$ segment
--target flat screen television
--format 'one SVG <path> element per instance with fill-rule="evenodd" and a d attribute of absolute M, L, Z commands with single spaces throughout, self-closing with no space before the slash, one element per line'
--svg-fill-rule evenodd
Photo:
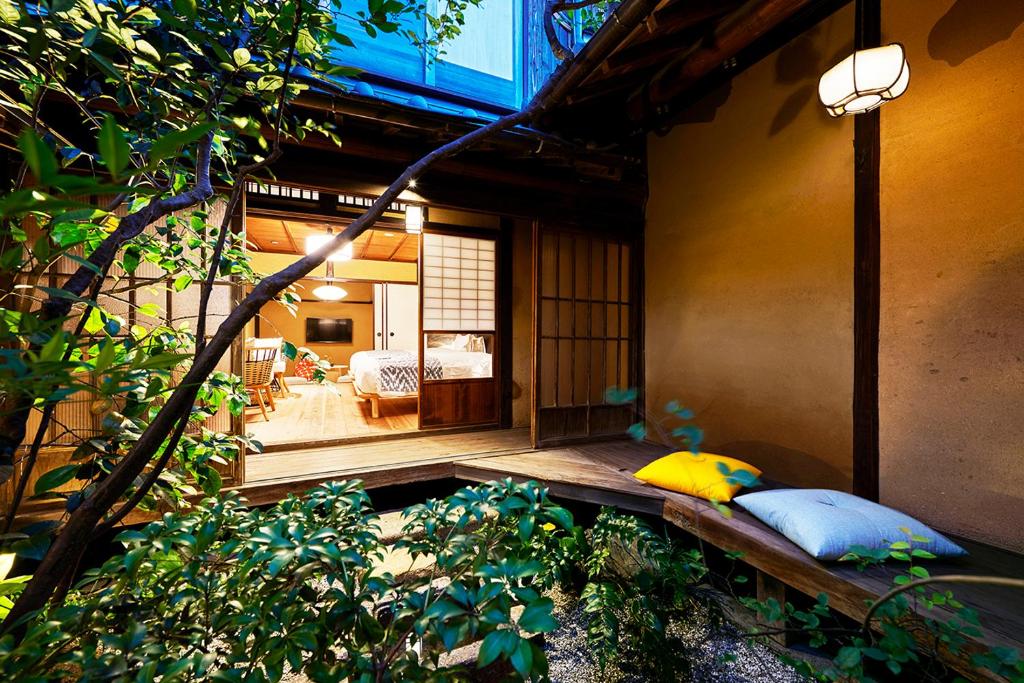
<path fill-rule="evenodd" d="M 353 320 L 346 318 L 306 318 L 306 343 L 352 343 Z"/>

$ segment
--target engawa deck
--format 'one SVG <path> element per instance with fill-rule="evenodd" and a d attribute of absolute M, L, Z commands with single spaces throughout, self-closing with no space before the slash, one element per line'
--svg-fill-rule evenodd
<path fill-rule="evenodd" d="M 632 477 L 632 472 L 666 451 L 660 447 L 623 440 L 531 451 L 525 431 L 513 430 L 461 435 L 446 435 L 333 449 L 331 472 L 324 472 L 324 452 L 299 451 L 291 465 L 275 463 L 277 477 L 248 482 L 241 491 L 254 502 L 268 502 L 326 479 L 361 478 L 369 487 L 452 478 L 474 483 L 508 476 L 520 481 L 535 480 L 546 484 L 554 496 L 660 516 L 672 524 L 723 550 L 743 553 L 742 560 L 758 572 L 758 590 L 781 598 L 784 585 L 809 595 L 828 594 L 832 608 L 858 621 L 865 616 L 869 603 L 891 588 L 894 569 L 874 568 L 861 573 L 853 565 L 819 562 L 736 506 L 728 519 L 702 500 L 645 486 Z M 978 610 L 986 632 L 985 643 L 1020 648 L 1024 642 L 1024 595 L 1005 588 L 960 585 L 952 587 L 960 600 Z M 931 574 L 990 574 L 1019 577 L 1024 571 L 1024 558 L 959 539 L 972 552 L 968 558 L 927 563 Z M 977 677 L 962 655 L 949 657 L 949 662 L 968 676 Z"/>

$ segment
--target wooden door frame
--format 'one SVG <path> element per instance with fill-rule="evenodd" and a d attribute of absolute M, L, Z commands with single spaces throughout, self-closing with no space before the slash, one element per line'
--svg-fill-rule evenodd
<path fill-rule="evenodd" d="M 502 284 L 504 251 L 510 251 L 511 241 L 506 239 L 507 219 L 501 218 L 499 230 L 454 225 L 429 221 L 429 207 L 425 206 L 423 226 L 419 242 L 418 276 L 419 286 L 419 309 L 417 418 L 418 430 L 426 432 L 448 429 L 481 428 L 502 427 L 505 422 L 504 415 L 508 415 L 507 425 L 511 428 L 511 400 L 505 407 L 506 380 L 511 387 L 511 346 L 506 350 L 503 340 L 506 326 L 511 336 L 511 289 L 509 285 L 506 299 Z M 423 425 L 423 396 L 426 383 L 424 379 L 425 337 L 423 308 L 424 296 L 423 278 L 425 237 L 428 233 L 491 240 L 495 242 L 495 322 L 493 331 L 464 331 L 480 334 L 491 334 L 493 338 L 492 363 L 492 378 L 470 378 L 454 380 L 431 380 L 433 384 L 449 382 L 469 383 L 490 381 L 494 383 L 496 418 L 492 420 L 454 425 Z M 511 277 L 510 266 L 507 277 Z M 511 388 L 507 395 L 511 398 Z M 507 313 L 509 320 L 504 320 Z"/>

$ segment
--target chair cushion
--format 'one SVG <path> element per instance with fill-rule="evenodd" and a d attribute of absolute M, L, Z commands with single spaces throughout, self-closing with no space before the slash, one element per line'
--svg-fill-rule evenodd
<path fill-rule="evenodd" d="M 283 337 L 274 337 L 272 338 L 253 338 L 246 341 L 246 345 L 251 348 L 266 348 L 279 349 L 283 343 Z"/>
<path fill-rule="evenodd" d="M 719 464 L 724 465 L 730 471 L 745 470 L 756 477 L 761 475 L 761 471 L 753 466 L 730 457 L 705 453 L 694 454 L 687 451 L 670 454 L 654 461 L 633 474 L 636 478 L 661 488 L 709 500 L 728 502 L 742 488 L 742 484 L 726 481 L 729 477 L 720 470 Z"/>
<path fill-rule="evenodd" d="M 887 549 L 892 542 L 903 541 L 939 556 L 955 556 L 967 554 L 965 550 L 928 526 L 906 514 L 848 493 L 823 489 L 781 489 L 750 493 L 737 497 L 734 502 L 783 535 L 817 559 L 834 560 L 844 556 L 854 544 L 874 550 Z M 911 541 L 910 534 L 930 539 L 926 542 Z"/>

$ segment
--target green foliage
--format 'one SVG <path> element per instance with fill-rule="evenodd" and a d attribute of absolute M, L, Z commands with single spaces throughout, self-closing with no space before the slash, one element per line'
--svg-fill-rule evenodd
<path fill-rule="evenodd" d="M 952 590 L 938 590 L 932 585 L 913 585 L 916 581 L 932 576 L 918 561 L 935 559 L 933 554 L 913 544 L 925 544 L 929 540 L 904 529 L 908 539 L 891 543 L 887 549 L 878 550 L 855 546 L 841 559 L 856 563 L 861 570 L 887 562 L 903 564 L 905 569 L 893 577 L 893 588 L 905 587 L 909 589 L 877 604 L 871 630 L 851 629 L 825 625 L 833 621 L 826 595 L 822 594 L 810 610 L 801 610 L 788 603 L 781 606 L 775 599 L 762 603 L 752 599 L 742 600 L 766 623 L 783 622 L 792 630 L 808 637 L 811 646 L 834 653 L 828 665 L 816 668 L 805 660 L 787 658 L 802 674 L 819 681 L 871 681 L 881 677 L 913 676 L 917 681 L 946 681 L 952 676 L 940 659 L 940 651 L 963 656 L 974 666 L 1016 682 L 1024 681 L 1024 663 L 1015 649 L 996 647 L 967 655 L 964 650 L 970 639 L 982 637 L 982 628 L 976 611 L 957 600 Z"/>
<path fill-rule="evenodd" d="M 243 242 L 221 209 L 243 184 L 242 168 L 266 177 L 280 141 L 302 142 L 310 134 L 341 144 L 330 118 L 295 113 L 287 106 L 309 88 L 308 81 L 355 73 L 338 62 L 338 48 L 352 43 L 336 29 L 341 0 L 301 0 L 106 2 L 98 0 L 64 0 L 42 4 L 0 3 L 0 70 L 9 130 L 15 130 L 22 167 L 0 186 L 0 448 L 0 481 L 12 476 L 15 448 L 35 441 L 35 432 L 13 439 L 23 425 L 50 421 L 19 473 L 26 495 L 63 502 L 68 513 L 78 508 L 131 449 L 191 365 L 197 346 L 198 320 L 172 319 L 159 301 L 196 301 L 213 281 L 222 293 L 228 284 L 256 282 Z M 259 449 L 257 441 L 209 430 L 209 418 L 220 410 L 238 415 L 247 398 L 240 379 L 217 371 L 204 380 L 170 464 L 140 501 L 143 508 L 184 503 L 190 496 L 219 490 L 222 467 L 244 446 Z M 401 16 L 423 16 L 427 7 L 416 0 L 371 0 L 357 21 L 369 33 L 394 31 Z M 7 534 L 1 544 L 38 559 L 54 525 Z M 58 444 L 72 451 L 71 460 L 48 472 L 33 472 L 37 448 Z M 73 400 L 87 406 L 89 417 L 65 425 L 56 406 Z M 102 289 L 68 287 L 73 272 L 102 277 Z M 442 32 L 463 18 L 444 12 L 435 19 Z M 150 479 L 150 469 L 122 494 L 127 500 Z M 153 456 L 153 470 L 163 450 L 173 446 L 168 438 Z M 16 509 L 2 511 L 8 528 Z M 281 301 L 294 303 L 295 295 L 286 291 Z M 212 185 L 232 194 L 217 197 Z"/>
<path fill-rule="evenodd" d="M 611 508 L 604 508 L 588 533 L 578 529 L 561 542 L 563 561 L 558 575 L 564 579 L 571 576 L 566 567 L 577 569 L 584 579 L 580 595 L 586 620 L 588 643 L 597 662 L 604 668 L 613 663 L 622 671 L 635 673 L 653 680 L 680 680 L 688 674 L 689 648 L 672 630 L 672 625 L 694 617 L 697 613 L 717 617 L 716 605 L 699 587 L 707 572 L 699 551 L 684 548 L 666 536 L 658 534 L 636 517 L 620 515 Z"/>
<path fill-rule="evenodd" d="M 570 514 L 548 501 L 545 490 L 534 484 L 519 485 L 507 480 L 463 489 L 444 501 L 433 500 L 408 509 L 404 535 L 396 545 L 416 556 L 428 554 L 437 558 L 431 575 L 411 579 L 393 576 L 379 567 L 385 551 L 368 497 L 358 482 L 332 482 L 315 488 L 303 497 L 290 497 L 267 510 L 249 509 L 235 495 L 208 499 L 187 514 L 167 514 L 159 521 L 119 535 L 126 551 L 87 574 L 65 603 L 29 620 L 24 638 L 18 644 L 10 634 L 0 641 L 0 679 L 57 680 L 71 672 L 85 680 L 279 680 L 286 670 L 301 671 L 314 680 L 450 680 L 466 675 L 466 670 L 438 667 L 438 656 L 472 640 L 482 640 L 478 666 L 505 659 L 523 679 L 544 677 L 547 659 L 533 636 L 555 629 L 551 601 L 540 594 L 546 580 L 541 554 L 551 538 L 564 538 L 573 528 Z"/>

